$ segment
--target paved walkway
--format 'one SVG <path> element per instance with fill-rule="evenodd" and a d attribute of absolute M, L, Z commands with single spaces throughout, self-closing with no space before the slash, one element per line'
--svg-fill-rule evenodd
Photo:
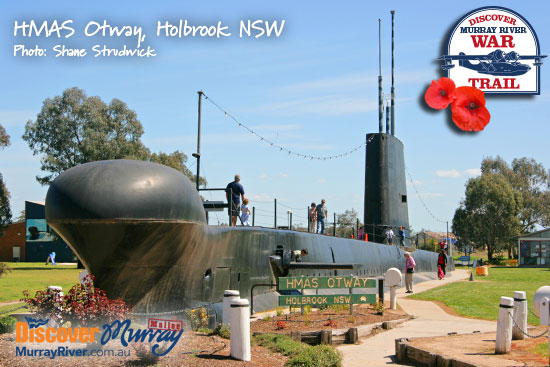
<path fill-rule="evenodd" d="M 474 331 L 489 332 L 496 330 L 496 322 L 457 317 L 448 314 L 433 302 L 408 299 L 404 288 L 397 290 L 397 303 L 407 314 L 416 316 L 416 318 L 399 325 L 395 328 L 362 340 L 362 344 L 354 345 L 344 345 L 338 348 L 344 355 L 343 363 L 344 367 L 367 366 L 374 366 L 379 367 L 388 365 L 393 366 L 403 366 L 395 362 L 395 339 L 409 337 L 425 337 L 445 335 L 450 332 L 465 333 L 470 333 Z M 414 292 L 417 293 L 452 282 L 469 278 L 470 270 L 454 270 L 451 276 L 443 280 L 433 280 L 420 283 L 414 285 Z M 385 299 L 390 299 L 388 294 Z"/>

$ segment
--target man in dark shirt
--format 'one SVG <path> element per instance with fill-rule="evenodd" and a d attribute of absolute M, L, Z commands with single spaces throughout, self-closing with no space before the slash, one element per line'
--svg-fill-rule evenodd
<path fill-rule="evenodd" d="M 243 202 L 245 198 L 244 195 L 244 189 L 240 182 L 240 175 L 236 174 L 233 182 L 229 183 L 226 188 L 226 198 L 229 202 L 229 195 L 232 189 L 232 208 L 230 208 L 231 212 L 232 220 L 232 226 L 236 226 L 237 217 L 240 211 L 240 200 L 242 196 Z"/>

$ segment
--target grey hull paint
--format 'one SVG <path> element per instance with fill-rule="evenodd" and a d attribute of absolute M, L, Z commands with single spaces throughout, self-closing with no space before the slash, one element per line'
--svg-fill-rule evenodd
<path fill-rule="evenodd" d="M 170 168 L 150 163 L 120 160 L 88 163 L 71 169 L 60 175 L 51 185 L 46 200 L 46 215 L 48 222 L 72 248 L 96 279 L 96 285 L 105 290 L 110 297 L 122 299 L 132 305 L 136 312 L 162 312 L 220 303 L 225 289 L 238 289 L 243 297 L 250 298 L 251 285 L 275 282 L 268 257 L 274 255 L 278 245 L 293 250 L 306 248 L 310 251 L 303 261 L 308 262 L 363 264 L 363 269 L 346 271 L 342 270 L 291 270 L 291 275 L 313 275 L 350 274 L 373 277 L 381 276 L 390 267 L 404 268 L 403 251 L 397 247 L 362 241 L 305 233 L 256 227 L 219 227 L 206 225 L 201 201 L 195 189 L 185 176 Z M 419 272 L 436 272 L 437 253 L 416 250 L 413 254 Z M 277 307 L 275 293 L 268 287 L 260 287 L 254 292 L 260 295 L 255 301 L 256 311 Z"/>

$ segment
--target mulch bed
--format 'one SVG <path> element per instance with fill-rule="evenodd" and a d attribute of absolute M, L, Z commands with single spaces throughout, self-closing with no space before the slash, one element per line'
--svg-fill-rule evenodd
<path fill-rule="evenodd" d="M 319 310 L 305 315 L 301 315 L 300 309 L 292 309 L 298 311 L 293 313 L 273 317 L 268 320 L 258 320 L 251 323 L 251 332 L 288 333 L 292 331 L 313 331 L 337 329 L 343 329 L 365 325 L 406 318 L 409 316 L 400 309 L 394 310 L 385 309 L 384 315 L 377 315 L 371 306 L 367 305 L 354 305 L 354 315 L 351 315 L 349 310 L 336 311 L 332 309 Z M 277 321 L 286 322 L 286 327 L 282 329 L 278 328 Z M 333 321 L 332 326 L 329 323 L 329 319 Z"/>

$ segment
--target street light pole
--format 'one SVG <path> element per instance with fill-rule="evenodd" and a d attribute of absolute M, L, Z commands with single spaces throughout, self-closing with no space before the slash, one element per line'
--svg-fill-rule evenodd
<path fill-rule="evenodd" d="M 196 183 L 196 187 L 197 191 L 199 190 L 200 174 L 200 152 L 201 130 L 201 121 L 202 99 L 202 95 L 204 94 L 202 91 L 198 91 L 198 123 L 197 146 L 197 152 L 191 155 L 197 159 L 197 168 Z"/>
<path fill-rule="evenodd" d="M 447 244 L 449 256 L 452 256 L 452 245 L 451 241 L 449 237 L 449 223 L 447 220 L 446 224 L 447 230 Z"/>

